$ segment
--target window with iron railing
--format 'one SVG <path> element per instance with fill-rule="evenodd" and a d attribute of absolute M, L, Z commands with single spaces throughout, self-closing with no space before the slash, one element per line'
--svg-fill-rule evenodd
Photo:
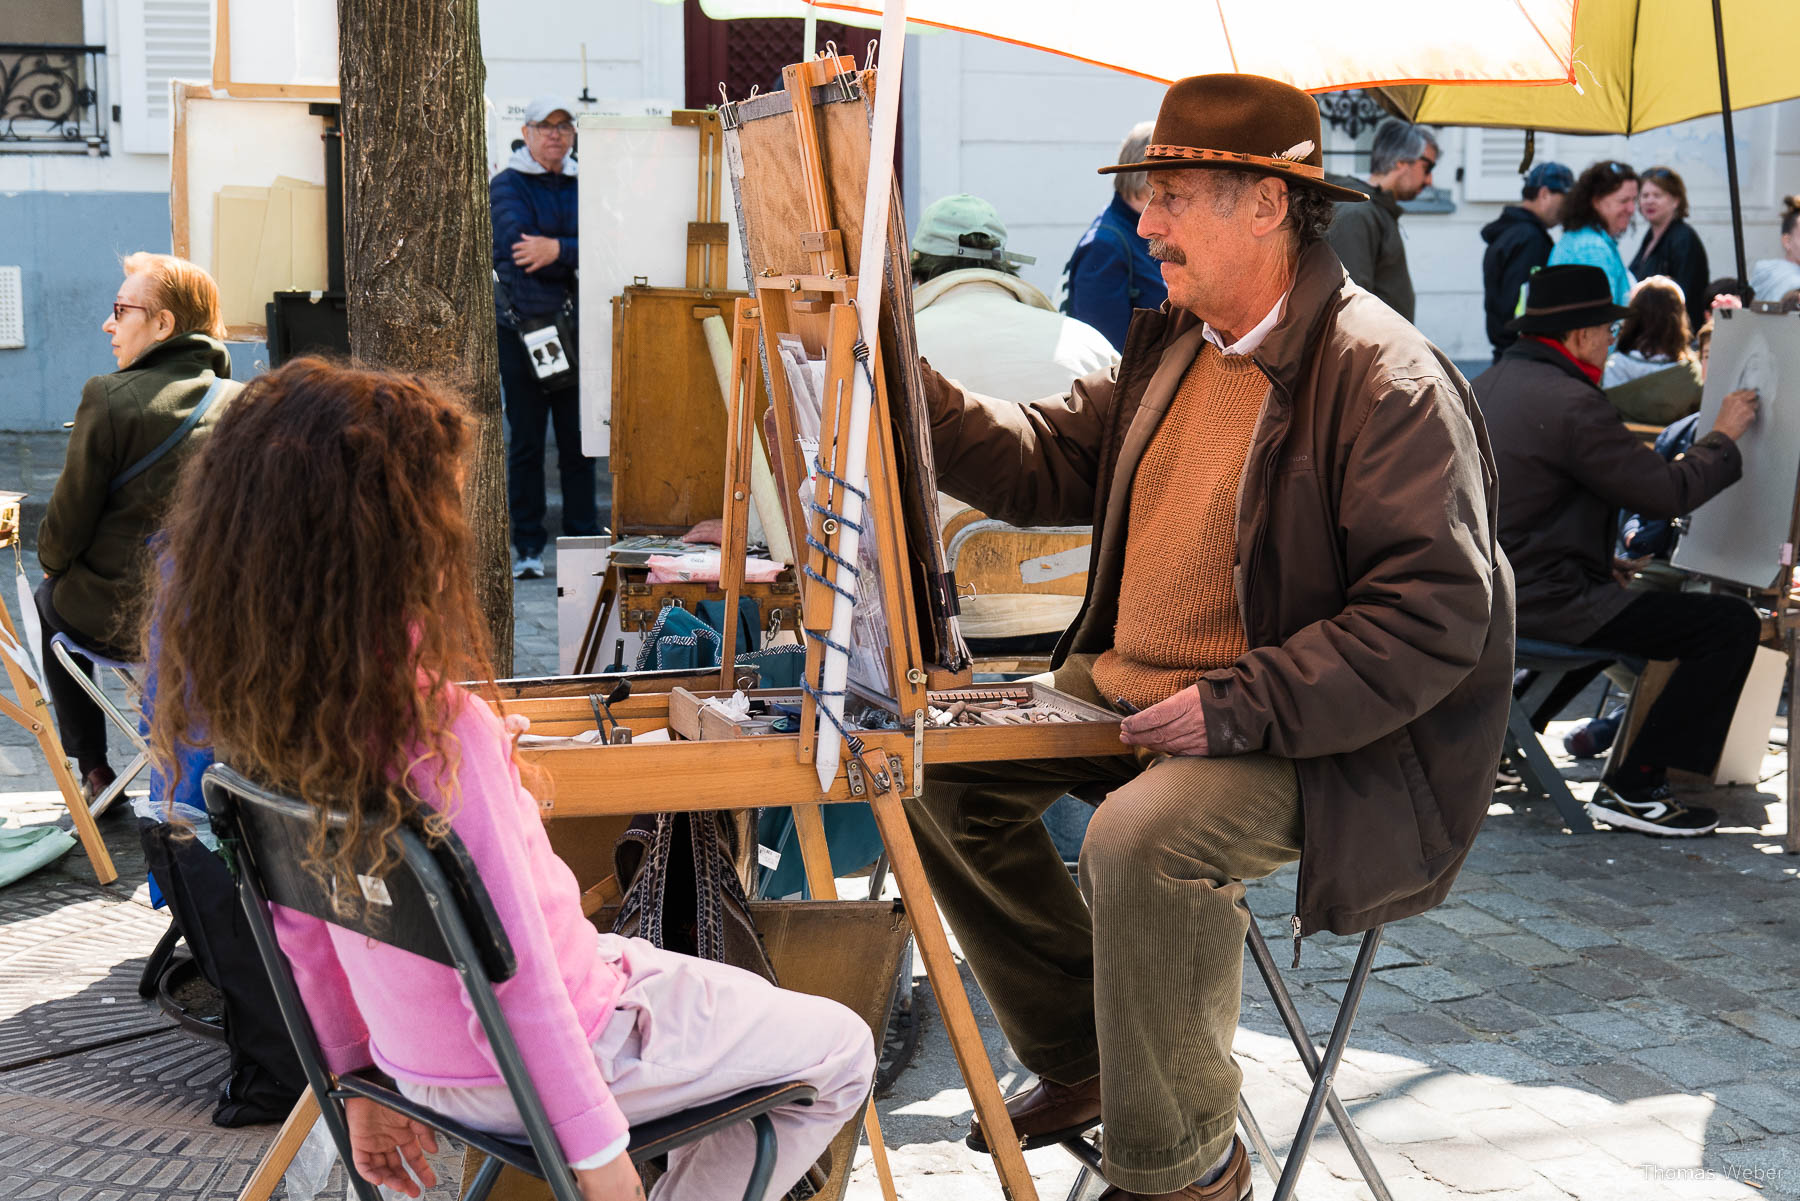
<path fill-rule="evenodd" d="M 105 47 L 67 44 L 0 42 L 0 152 L 12 151 L 108 154 L 109 121 L 102 94 L 105 77 Z"/>

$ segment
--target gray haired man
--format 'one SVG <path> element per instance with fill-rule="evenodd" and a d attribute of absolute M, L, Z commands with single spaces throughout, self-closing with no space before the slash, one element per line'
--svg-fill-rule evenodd
<path fill-rule="evenodd" d="M 1369 194 L 1371 204 L 1341 204 L 1326 236 L 1352 280 L 1388 304 L 1410 322 L 1415 316 L 1415 295 L 1399 225 L 1400 202 L 1415 199 L 1429 183 L 1439 156 L 1438 144 L 1431 130 L 1390 118 L 1378 126 L 1373 143 L 1370 174 L 1366 182 L 1352 178 L 1335 178 L 1334 182 Z"/>

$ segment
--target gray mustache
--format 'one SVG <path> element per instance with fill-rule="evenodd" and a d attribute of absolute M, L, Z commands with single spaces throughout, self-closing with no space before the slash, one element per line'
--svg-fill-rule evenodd
<path fill-rule="evenodd" d="M 1151 258 L 1177 265 L 1185 265 L 1186 260 L 1185 255 L 1181 250 L 1160 239 L 1153 238 L 1149 240 L 1147 249 Z"/>

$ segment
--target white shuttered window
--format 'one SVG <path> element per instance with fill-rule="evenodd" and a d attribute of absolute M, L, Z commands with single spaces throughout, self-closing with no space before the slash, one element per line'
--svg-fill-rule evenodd
<path fill-rule="evenodd" d="M 1524 156 L 1525 134 L 1522 130 L 1469 128 L 1465 130 L 1464 198 L 1469 201 L 1518 202 L 1524 178 L 1519 169 Z M 1557 159 L 1557 136 L 1539 132 L 1536 136 L 1533 164 Z"/>
<path fill-rule="evenodd" d="M 212 0 L 118 0 L 119 23 L 120 99 L 123 149 L 136 153 L 168 154 L 171 147 L 171 80 L 209 81 L 211 77 L 212 39 Z"/>

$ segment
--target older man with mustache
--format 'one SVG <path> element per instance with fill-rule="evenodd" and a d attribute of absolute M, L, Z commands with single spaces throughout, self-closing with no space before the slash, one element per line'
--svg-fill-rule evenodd
<path fill-rule="evenodd" d="M 1233 1131 L 1240 1074 L 1232 1060 L 1247 919 L 1243 882 L 1299 858 L 1293 933 L 1354 933 L 1431 908 L 1446 895 L 1487 808 L 1507 714 L 1513 638 L 1512 576 L 1495 541 L 1496 480 L 1480 415 L 1466 381 L 1409 322 L 1351 281 L 1323 236 L 1334 202 L 1364 198 L 1323 178 L 1317 104 L 1302 92 L 1257 76 L 1219 75 L 1182 79 L 1167 92 L 1144 162 L 1105 169 L 1147 169 L 1154 191 L 1139 220 L 1169 288 L 1165 307 L 1136 314 L 1118 368 L 1075 381 L 1068 393 L 1021 406 L 987 400 L 926 369 L 941 488 L 1004 520 L 1022 525 L 1094 522 L 1088 596 L 1056 653 L 1055 687 L 1128 712 L 1117 757 L 937 766 L 909 810 L 934 890 L 1015 1051 L 1039 1081 L 1007 1104 L 1026 1147 L 1056 1142 L 1104 1121 L 1106 1198 L 1248 1198 L 1249 1162 Z M 1038 818 L 1065 791 L 1101 800 L 1082 854 L 1078 892 Z"/>

